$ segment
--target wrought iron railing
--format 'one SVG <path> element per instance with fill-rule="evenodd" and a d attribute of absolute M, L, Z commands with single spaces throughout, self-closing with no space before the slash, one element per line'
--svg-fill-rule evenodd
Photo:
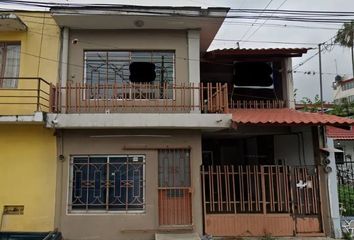
<path fill-rule="evenodd" d="M 52 110 L 54 86 L 42 78 L 21 77 L 19 78 L 0 78 L 0 83 L 10 82 L 11 80 L 11 84 L 0 84 L 0 115 L 23 115 L 32 114 L 35 112 L 51 112 Z"/>
<path fill-rule="evenodd" d="M 230 101 L 230 108 L 233 109 L 268 109 L 281 108 L 285 108 L 286 106 L 285 101 L 281 100 L 232 100 L 234 101 Z"/>
<path fill-rule="evenodd" d="M 147 112 L 172 113 L 178 113 L 194 111 L 199 111 L 205 113 L 218 113 L 227 112 L 228 108 L 228 96 L 227 85 L 219 83 L 213 84 L 194 83 L 176 84 L 155 84 L 143 83 L 101 84 L 90 84 L 78 83 L 76 84 L 69 84 L 64 87 L 57 86 L 55 97 L 54 111 L 64 113 L 95 113 L 134 112 L 143 113 Z"/>
<path fill-rule="evenodd" d="M 319 213 L 320 206 L 319 187 L 317 168 L 313 166 L 302 167 L 298 166 L 266 165 L 252 165 L 240 166 L 227 165 L 225 166 L 202 166 L 201 173 L 203 188 L 203 197 L 205 214 L 216 214 L 221 213 L 225 214 L 256 213 L 272 214 L 279 213 L 293 213 L 303 215 L 315 215 Z"/>

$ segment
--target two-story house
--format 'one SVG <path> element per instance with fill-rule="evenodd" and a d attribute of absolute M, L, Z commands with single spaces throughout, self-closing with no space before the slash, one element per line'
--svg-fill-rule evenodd
<path fill-rule="evenodd" d="M 45 127 L 56 136 L 57 161 L 49 171 L 56 179 L 54 227 L 61 231 L 65 239 L 154 239 L 161 239 L 165 233 L 192 233 L 197 237 L 205 234 L 222 237 L 263 236 L 329 236 L 333 233 L 327 177 L 330 170 L 323 152 L 330 151 L 324 141 L 323 125 L 352 125 L 354 120 L 317 113 L 305 113 L 294 110 L 292 69 L 291 57 L 301 57 L 308 50 L 303 48 L 271 49 L 223 49 L 207 51 L 228 12 L 228 8 L 164 7 L 120 6 L 114 7 L 68 7 L 52 7 L 51 16 L 60 29 L 61 40 L 59 65 L 55 73 L 59 73 L 59 81 L 50 95 L 53 103 L 45 116 Z"/>
<path fill-rule="evenodd" d="M 0 231 L 26 231 L 45 232 L 54 230 L 55 197 L 56 181 L 56 139 L 53 129 L 45 128 L 45 121 L 46 113 L 51 111 L 52 97 L 52 90 L 58 79 L 58 72 L 60 48 L 60 29 L 48 12 L 0 12 L 0 147 L 1 151 L 0 158 Z"/>
<path fill-rule="evenodd" d="M 337 76 L 334 83 L 333 84 L 333 97 L 334 103 L 340 104 L 343 103 L 350 103 L 354 102 L 354 78 L 346 79 L 342 79 L 342 77 L 338 76 Z"/>
<path fill-rule="evenodd" d="M 207 50 L 228 12 L 227 8 L 189 8 L 123 6 L 115 8 L 51 8 L 52 16 L 62 29 L 61 80 L 57 88 L 56 106 L 55 113 L 48 114 L 47 127 L 55 129 L 57 137 L 59 161 L 57 179 L 58 186 L 56 218 L 57 226 L 66 239 L 151 239 L 156 232 L 179 230 L 203 233 L 203 216 L 200 168 L 202 164 L 202 131 L 212 131 L 229 128 L 232 114 L 223 114 L 227 107 L 227 86 L 219 84 L 201 84 L 200 79 L 200 54 Z"/>

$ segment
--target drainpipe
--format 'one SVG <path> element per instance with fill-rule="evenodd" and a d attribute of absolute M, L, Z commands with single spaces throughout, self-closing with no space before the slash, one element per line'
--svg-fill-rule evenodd
<path fill-rule="evenodd" d="M 60 90 L 61 98 L 61 103 L 59 107 L 60 108 L 66 104 L 66 92 L 65 88 L 67 84 L 68 64 L 68 58 L 69 38 L 69 28 L 65 27 L 62 30 L 62 45 L 61 60 L 61 64 L 60 69 L 61 67 L 60 76 L 61 74 L 60 83 L 60 88 L 61 86 L 62 90 Z M 63 109 L 60 109 L 61 113 Z"/>

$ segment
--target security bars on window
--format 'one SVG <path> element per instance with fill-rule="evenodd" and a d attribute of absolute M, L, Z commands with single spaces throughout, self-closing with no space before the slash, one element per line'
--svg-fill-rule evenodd
<path fill-rule="evenodd" d="M 120 212 L 143 211 L 145 208 L 145 200 L 144 196 L 145 186 L 145 156 L 141 155 L 113 155 L 111 156 L 75 156 L 71 158 L 70 197 L 69 212 Z"/>
<path fill-rule="evenodd" d="M 163 89 L 168 89 L 168 86 L 173 86 L 175 75 L 175 56 L 174 51 L 85 51 L 85 83 L 94 86 L 126 86 L 123 88 L 130 88 L 129 85 L 133 86 L 128 94 L 122 90 L 122 91 L 115 92 L 111 91 L 107 92 L 100 89 L 91 88 L 91 92 L 85 92 L 86 98 L 91 99 L 100 98 L 98 99 L 111 98 L 115 98 L 120 99 L 124 97 L 128 97 L 134 99 L 141 95 L 140 88 L 141 83 L 132 83 L 129 78 L 130 74 L 129 67 L 132 62 L 147 62 L 155 64 L 156 79 L 149 83 L 151 91 L 147 93 L 145 89 L 144 94 L 148 94 L 150 98 L 158 99 L 165 98 L 166 91 L 162 92 Z M 169 91 L 168 99 L 173 98 L 173 92 Z"/>

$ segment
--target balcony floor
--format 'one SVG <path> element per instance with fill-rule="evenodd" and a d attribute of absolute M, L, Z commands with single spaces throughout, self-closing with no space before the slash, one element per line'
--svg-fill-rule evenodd
<path fill-rule="evenodd" d="M 113 113 L 109 114 L 99 113 L 95 113 L 91 114 L 48 114 L 46 125 L 49 128 L 73 128 L 77 129 L 92 128 L 113 128 L 128 129 L 132 128 L 169 129 L 195 129 L 218 130 L 230 128 L 232 115 L 230 114 L 211 114 L 189 113 L 164 114 L 158 113 L 148 113 L 144 114 L 138 113 Z"/>

